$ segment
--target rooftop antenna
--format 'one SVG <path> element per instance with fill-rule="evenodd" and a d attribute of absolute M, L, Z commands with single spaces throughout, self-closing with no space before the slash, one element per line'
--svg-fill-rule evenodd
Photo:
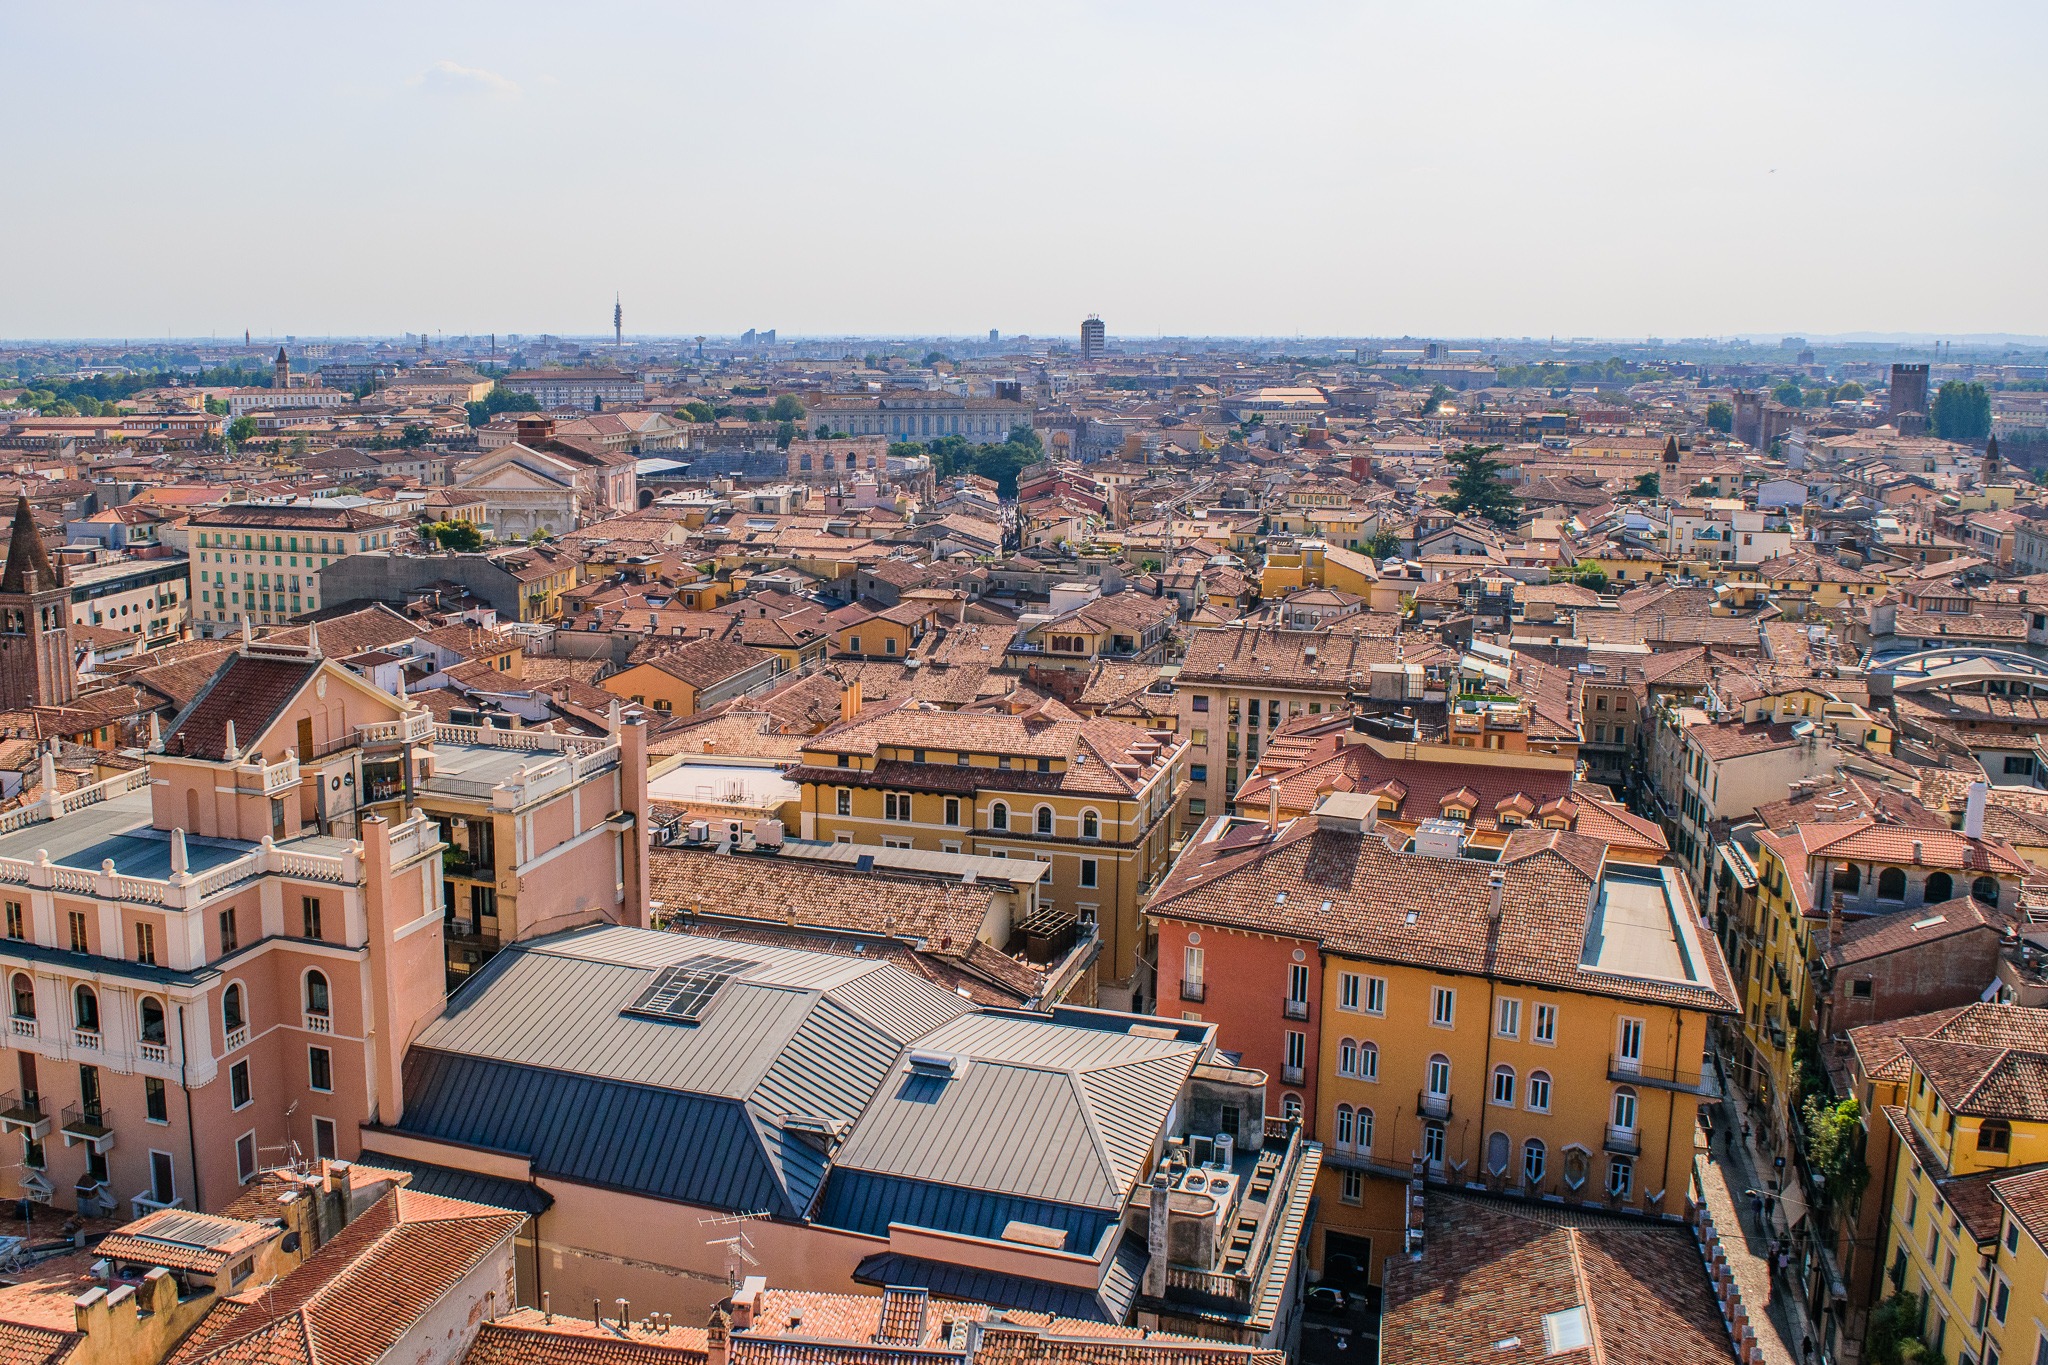
<path fill-rule="evenodd" d="M 729 1285 L 736 1287 L 740 1282 L 740 1265 L 758 1266 L 759 1262 L 752 1252 L 748 1223 L 773 1216 L 766 1209 L 699 1219 L 700 1225 L 715 1227 L 732 1227 L 733 1235 L 727 1237 L 707 1239 L 707 1246 L 723 1247 L 726 1252 L 726 1272 Z"/>
<path fill-rule="evenodd" d="M 622 306 L 619 295 L 615 292 L 615 302 L 613 319 L 615 334 L 615 347 L 622 347 Z"/>

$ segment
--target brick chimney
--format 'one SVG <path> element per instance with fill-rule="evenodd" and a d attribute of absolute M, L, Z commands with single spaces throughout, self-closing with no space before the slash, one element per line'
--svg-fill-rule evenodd
<path fill-rule="evenodd" d="M 516 420 L 516 442 L 531 447 L 536 443 L 552 439 L 555 429 L 555 422 L 552 417 L 533 415 L 523 415 Z"/>

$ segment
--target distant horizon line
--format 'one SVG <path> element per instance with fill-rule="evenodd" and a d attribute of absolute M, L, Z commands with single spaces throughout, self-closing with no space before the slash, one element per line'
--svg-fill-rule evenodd
<path fill-rule="evenodd" d="M 1810 345 L 1927 345 L 1936 343 L 1972 346 L 2048 347 L 2048 334 L 1989 332 L 1805 332 L 1771 329 L 1704 336 L 1596 335 L 1551 336 L 1440 333 L 1418 334 L 1126 333 L 1108 332 L 1110 342 L 1157 345 L 1168 342 L 1329 345 L 1355 346 L 1406 342 L 1522 346 L 1704 346 L 1749 344 L 1780 348 L 1788 338 Z M 251 333 L 245 343 L 216 335 L 96 335 L 0 337 L 0 349 L 16 350 L 55 345 L 123 346 L 138 349 L 184 346 L 235 347 L 416 341 L 423 333 L 338 332 L 334 333 Z M 989 344 L 986 334 L 956 332 L 790 333 L 777 329 L 751 329 L 776 333 L 776 344 L 947 342 Z M 438 345 L 450 344 L 450 337 L 472 344 L 496 336 L 518 346 L 543 339 L 619 348 L 612 333 L 516 331 L 435 333 Z M 623 345 L 739 343 L 745 331 L 625 333 Z M 1079 336 L 1076 332 L 1000 331 L 995 341 L 1065 341 Z"/>

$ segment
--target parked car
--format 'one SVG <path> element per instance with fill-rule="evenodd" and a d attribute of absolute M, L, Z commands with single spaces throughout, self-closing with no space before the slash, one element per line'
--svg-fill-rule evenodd
<path fill-rule="evenodd" d="M 1318 1285 L 1309 1289 L 1307 1295 L 1307 1306 L 1314 1311 L 1336 1314 L 1342 1314 L 1347 1309 L 1347 1298 L 1343 1291 L 1328 1285 Z"/>

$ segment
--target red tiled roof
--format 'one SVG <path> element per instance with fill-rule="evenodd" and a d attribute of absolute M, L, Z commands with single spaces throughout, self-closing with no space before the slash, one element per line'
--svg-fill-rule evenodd
<path fill-rule="evenodd" d="M 217 671 L 165 738 L 165 753 L 222 761 L 226 758 L 226 726 L 233 721 L 237 745 L 244 749 L 253 744 L 316 673 L 321 663 L 313 659 L 269 657 L 236 653 Z"/>

